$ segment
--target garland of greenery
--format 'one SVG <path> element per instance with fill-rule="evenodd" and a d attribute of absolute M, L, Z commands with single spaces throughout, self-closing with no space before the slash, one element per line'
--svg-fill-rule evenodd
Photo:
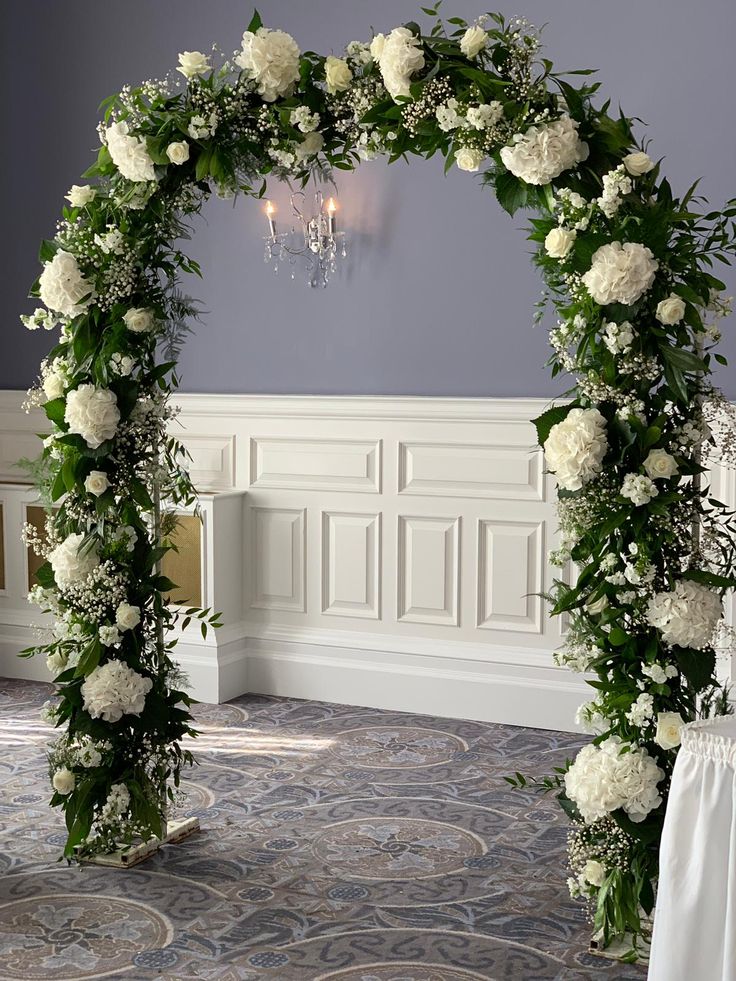
<path fill-rule="evenodd" d="M 60 339 L 46 358 L 30 403 L 43 405 L 51 426 L 35 474 L 50 507 L 45 538 L 28 537 L 45 558 L 32 598 L 55 617 L 54 637 L 40 648 L 56 677 L 56 698 L 46 711 L 61 732 L 49 755 L 54 805 L 64 809 L 69 834 L 65 855 L 89 854 L 159 834 L 182 769 L 193 761 L 181 738 L 195 733 L 168 637 L 181 617 L 218 625 L 210 610 L 177 611 L 163 599 L 172 584 L 158 571 L 174 528 L 173 509 L 195 500 L 181 446 L 167 432 L 168 396 L 177 386 L 175 362 L 193 307 L 179 291 L 178 274 L 200 271 L 178 246 L 209 192 L 263 196 L 266 176 L 303 182 L 373 157 L 444 156 L 447 166 L 478 172 L 510 215 L 522 207 L 534 211 L 530 235 L 558 322 L 552 331 L 552 373 L 567 372 L 575 381 L 570 400 L 535 421 L 549 469 L 557 474 L 562 542 L 554 561 L 580 570 L 575 584 L 554 583 L 553 614 L 567 613 L 572 624 L 557 662 L 588 674 L 597 697 L 579 715 L 596 736 L 570 764 L 540 784 L 555 791 L 571 820 L 571 891 L 593 903 L 603 938 L 642 931 L 641 915 L 653 909 L 658 844 L 680 727 L 699 715 L 725 711 L 726 697 L 716 677 L 714 641 L 725 590 L 735 585 L 736 533 L 732 516 L 700 486 L 701 446 L 708 436 L 703 403 L 716 397 L 708 380 L 718 317 L 729 311 L 711 264 L 734 255 L 734 207 L 701 215 L 694 187 L 678 200 L 655 162 L 634 142 L 631 120 L 593 105 L 597 84 L 559 76 L 538 53 L 538 37 L 529 25 L 493 14 L 470 26 L 457 17 L 442 25 L 436 5 L 423 11 L 433 20 L 427 34 L 412 22 L 368 43 L 351 42 L 343 59 L 300 51 L 289 34 L 265 29 L 256 13 L 235 56 L 216 67 L 200 52 L 184 52 L 175 76 L 126 89 L 105 103 L 98 159 L 86 174 L 95 184 L 72 187 L 55 237 L 41 246 L 42 273 L 32 291 L 45 305 L 23 320 L 29 328 L 62 326 Z M 171 511 L 156 520 L 158 494 Z"/>

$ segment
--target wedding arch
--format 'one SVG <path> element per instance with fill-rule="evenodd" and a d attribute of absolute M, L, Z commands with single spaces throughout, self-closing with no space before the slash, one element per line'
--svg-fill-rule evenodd
<path fill-rule="evenodd" d="M 263 196 L 267 176 L 300 183 L 373 157 L 444 156 L 445 167 L 480 173 L 506 211 L 532 210 L 530 239 L 557 322 L 551 331 L 551 371 L 572 376 L 571 399 L 535 420 L 548 469 L 557 476 L 561 541 L 553 561 L 579 570 L 574 586 L 559 579 L 551 589 L 552 614 L 567 613 L 570 625 L 557 663 L 587 674 L 596 697 L 580 709 L 580 720 L 595 737 L 568 765 L 535 785 L 555 793 L 570 819 L 570 891 L 591 903 L 605 942 L 628 931 L 636 937 L 653 905 L 658 843 L 681 725 L 699 715 L 727 711 L 727 695 L 715 673 L 715 649 L 724 593 L 736 583 L 736 523 L 702 483 L 709 406 L 724 407 L 709 379 L 720 318 L 730 310 L 712 266 L 734 256 L 734 206 L 704 214 L 693 187 L 680 199 L 633 135 L 631 119 L 594 104 L 597 86 L 586 71 L 560 76 L 539 53 L 539 38 L 527 22 L 491 15 L 471 25 L 453 16 L 443 25 L 437 6 L 423 9 L 431 24 L 425 32 L 414 22 L 347 47 L 343 58 L 300 51 L 291 35 L 264 27 L 255 13 L 236 56 L 215 65 L 201 52 L 184 52 L 169 78 L 126 88 L 105 103 L 97 161 L 85 175 L 95 183 L 72 186 L 55 237 L 41 246 L 43 270 L 31 293 L 44 304 L 23 320 L 28 328 L 62 329 L 29 399 L 43 406 L 50 425 L 34 475 L 48 508 L 45 537 L 26 533 L 44 559 L 31 598 L 54 617 L 53 637 L 33 651 L 44 654 L 55 676 L 56 696 L 45 712 L 60 732 L 49 753 L 52 804 L 66 812 L 68 858 L 88 856 L 161 835 L 180 774 L 193 759 L 181 740 L 193 732 L 187 696 L 173 656 L 173 628 L 196 618 L 205 630 L 219 623 L 213 610 L 172 608 L 164 599 L 172 584 L 160 572 L 160 559 L 171 546 L 175 507 L 195 502 L 182 446 L 168 433 L 168 395 L 177 387 L 176 354 L 193 307 L 179 289 L 179 274 L 200 272 L 179 245 L 209 192 Z"/>

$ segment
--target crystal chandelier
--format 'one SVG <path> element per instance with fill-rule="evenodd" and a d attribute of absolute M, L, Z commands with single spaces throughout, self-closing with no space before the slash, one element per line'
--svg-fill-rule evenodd
<path fill-rule="evenodd" d="M 294 223 L 288 231 L 278 232 L 275 218 L 276 209 L 272 201 L 266 200 L 265 209 L 269 232 L 265 239 L 264 262 L 273 264 L 274 272 L 278 273 L 281 266 L 286 265 L 290 270 L 291 280 L 296 278 L 297 263 L 302 263 L 306 268 L 306 281 L 310 287 L 325 287 L 336 270 L 338 257 L 343 258 L 347 256 L 345 233 L 337 230 L 335 215 L 337 204 L 333 196 L 325 202 L 321 188 L 316 185 L 313 197 L 313 210 L 311 215 L 305 215 L 306 195 L 304 191 L 291 192 L 290 202 Z"/>

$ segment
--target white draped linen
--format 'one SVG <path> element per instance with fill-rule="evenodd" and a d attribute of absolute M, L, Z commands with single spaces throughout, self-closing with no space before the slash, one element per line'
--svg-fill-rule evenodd
<path fill-rule="evenodd" d="M 648 981 L 736 981 L 736 719 L 731 716 L 689 724 L 683 731 L 682 744 L 675 764 L 660 850 L 660 871 Z"/>

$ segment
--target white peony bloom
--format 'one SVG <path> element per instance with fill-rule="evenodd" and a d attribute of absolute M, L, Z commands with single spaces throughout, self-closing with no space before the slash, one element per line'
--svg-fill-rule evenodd
<path fill-rule="evenodd" d="M 566 794 L 577 806 L 585 822 L 590 824 L 607 816 L 622 808 L 635 823 L 643 821 L 649 813 L 660 805 L 663 800 L 656 785 L 666 776 L 654 759 L 644 749 L 622 743 L 619 737 L 611 736 L 598 746 L 591 744 L 582 749 L 565 775 Z"/>
<path fill-rule="evenodd" d="M 489 129 L 499 122 L 503 115 L 503 107 L 501 103 L 494 100 L 493 102 L 468 108 L 466 115 L 467 122 L 470 127 L 479 130 Z"/>
<path fill-rule="evenodd" d="M 651 450 L 645 460 L 643 465 L 649 477 L 653 479 L 661 478 L 667 479 L 679 473 L 677 462 L 666 450 L 660 448 Z"/>
<path fill-rule="evenodd" d="M 623 158 L 623 163 L 627 171 L 633 176 L 641 176 L 649 172 L 654 168 L 655 164 L 645 152 L 635 152 L 629 154 Z"/>
<path fill-rule="evenodd" d="M 656 317 L 663 325 L 673 325 L 680 322 L 683 318 L 686 310 L 686 305 L 684 301 L 679 295 L 672 293 L 669 297 L 659 302 L 656 309 Z"/>
<path fill-rule="evenodd" d="M 98 634 L 100 642 L 103 646 L 110 647 L 117 646 L 120 642 L 121 636 L 116 626 L 104 625 L 99 628 Z"/>
<path fill-rule="evenodd" d="M 185 51 L 178 55 L 179 65 L 176 70 L 189 79 L 202 75 L 210 70 L 209 57 L 198 51 Z"/>
<path fill-rule="evenodd" d="M 190 151 L 189 144 L 185 141 L 176 141 L 169 144 L 166 150 L 166 155 L 171 163 L 177 165 L 181 165 L 188 161 L 190 156 Z"/>
<path fill-rule="evenodd" d="M 682 728 L 684 727 L 685 723 L 680 714 L 674 712 L 658 713 L 655 740 L 656 744 L 665 750 L 673 749 L 680 745 Z"/>
<path fill-rule="evenodd" d="M 328 56 L 325 61 L 325 75 L 327 90 L 330 94 L 336 94 L 340 92 L 345 91 L 350 87 L 353 77 L 352 71 L 346 62 L 342 59 L 332 56 Z"/>
<path fill-rule="evenodd" d="M 722 600 L 719 594 L 698 583 L 687 580 L 678 580 L 671 591 L 654 594 L 649 602 L 646 617 L 648 623 L 659 630 L 662 637 L 666 644 L 703 650 L 711 645 L 714 632 L 722 616 Z"/>
<path fill-rule="evenodd" d="M 75 256 L 60 249 L 51 260 L 45 263 L 39 281 L 39 292 L 41 300 L 48 309 L 68 317 L 76 317 L 88 307 L 94 295 L 92 284 L 82 275 Z"/>
<path fill-rule="evenodd" d="M 400 27 L 392 30 L 388 36 L 377 35 L 371 45 L 371 52 L 379 67 L 385 86 L 394 101 L 401 97 L 410 96 L 410 84 L 412 75 L 424 67 L 425 61 L 420 39 L 407 28 Z"/>
<path fill-rule="evenodd" d="M 95 449 L 115 435 L 120 417 L 115 393 L 108 389 L 98 388 L 90 384 L 84 384 L 68 393 L 64 419 L 69 427 L 69 432 L 81 435 L 89 447 Z"/>
<path fill-rule="evenodd" d="M 80 208 L 85 206 L 89 203 L 96 197 L 97 193 L 96 189 L 89 185 L 78 185 L 74 184 L 65 197 L 73 208 Z"/>
<path fill-rule="evenodd" d="M 460 48 L 462 53 L 469 59 L 474 59 L 486 47 L 488 40 L 488 34 L 483 28 L 476 24 L 467 29 L 460 41 Z"/>
<path fill-rule="evenodd" d="M 100 718 L 107 722 L 116 723 L 124 715 L 139 715 L 144 709 L 146 695 L 152 688 L 152 679 L 144 677 L 122 662 L 113 660 L 95 668 L 82 684 L 81 690 L 84 707 L 92 718 Z"/>
<path fill-rule="evenodd" d="M 544 245 L 549 256 L 553 258 L 563 259 L 569 254 L 573 247 L 577 236 L 576 231 L 560 227 L 557 227 L 550 230 L 545 239 Z"/>
<path fill-rule="evenodd" d="M 601 862 L 591 859 L 586 862 L 582 873 L 586 882 L 597 888 L 602 886 L 606 876 L 605 868 Z"/>
<path fill-rule="evenodd" d="M 526 183 L 537 185 L 545 185 L 561 174 L 587 159 L 589 152 L 588 144 L 580 140 L 577 130 L 578 124 L 568 116 L 564 116 L 552 122 L 537 126 L 533 126 L 524 133 L 515 135 L 512 145 L 501 148 L 501 160 L 508 170 Z"/>
<path fill-rule="evenodd" d="M 636 302 L 652 285 L 659 265 L 649 248 L 638 243 L 623 243 L 616 241 L 597 249 L 592 258 L 591 268 L 582 277 L 582 281 L 594 301 L 601 305 L 616 303 L 630 305 Z"/>
<path fill-rule="evenodd" d="M 632 473 L 625 475 L 621 491 L 622 496 L 632 501 L 635 506 L 641 506 L 649 503 L 654 497 L 658 496 L 658 488 L 648 476 Z"/>
<path fill-rule="evenodd" d="M 124 314 L 123 319 L 128 329 L 136 333 L 146 333 L 152 331 L 155 326 L 155 321 L 153 311 L 147 308 L 131 308 Z"/>
<path fill-rule="evenodd" d="M 85 535 L 73 533 L 48 553 L 48 560 L 52 567 L 56 583 L 62 585 L 82 581 L 95 568 L 99 565 L 99 556 L 96 545 L 80 553 L 80 548 L 84 540 Z"/>
<path fill-rule="evenodd" d="M 484 154 L 481 150 L 470 147 L 462 147 L 455 151 L 455 158 L 457 166 L 460 170 L 468 172 L 477 172 L 484 158 Z"/>
<path fill-rule="evenodd" d="M 109 488 L 110 484 L 107 474 L 104 471 L 92 470 L 85 480 L 84 485 L 87 492 L 97 497 L 101 496 Z"/>
<path fill-rule="evenodd" d="M 116 623 L 118 628 L 122 631 L 134 629 L 141 621 L 141 613 L 139 607 L 124 602 L 119 605 L 116 612 Z"/>
<path fill-rule="evenodd" d="M 113 163 L 123 177 L 133 182 L 146 182 L 155 180 L 154 162 L 149 155 L 145 140 L 129 135 L 129 128 L 127 122 L 116 122 L 107 127 L 105 134 L 105 141 Z"/>
<path fill-rule="evenodd" d="M 295 84 L 299 79 L 300 51 L 295 41 L 289 34 L 279 30 L 271 30 L 261 26 L 255 33 L 246 31 L 243 35 L 241 52 L 235 57 L 235 62 L 252 79 L 257 83 L 257 90 L 265 102 L 272 102 L 279 97 L 290 95 Z"/>
<path fill-rule="evenodd" d="M 60 794 L 65 796 L 73 791 L 75 784 L 75 774 L 67 768 L 64 767 L 57 770 L 54 774 L 52 780 L 52 784 L 55 790 Z"/>
<path fill-rule="evenodd" d="M 578 490 L 600 472 L 602 461 L 608 448 L 605 417 L 596 409 L 573 408 L 568 414 L 565 419 L 552 427 L 544 447 L 544 451 L 548 469 L 556 475 L 558 485 L 567 490 Z"/>

